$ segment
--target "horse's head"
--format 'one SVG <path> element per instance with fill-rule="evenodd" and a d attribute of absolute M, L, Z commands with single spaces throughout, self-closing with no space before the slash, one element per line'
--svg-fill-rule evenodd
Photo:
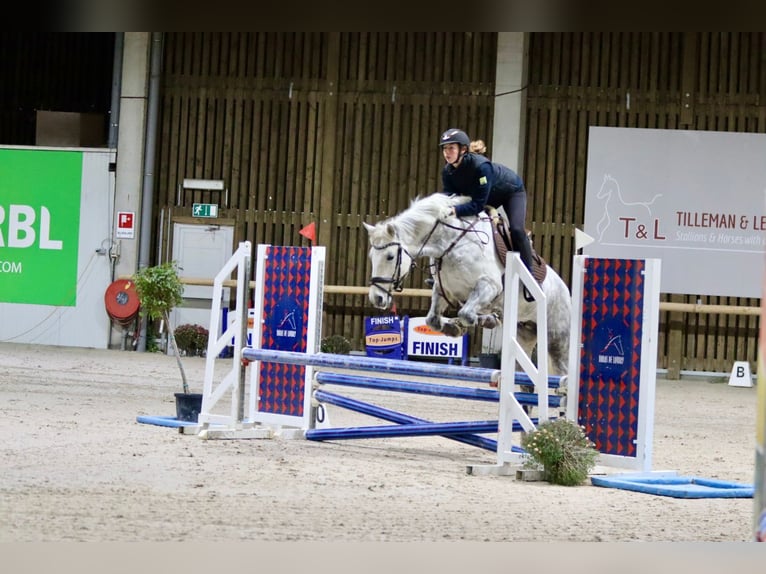
<path fill-rule="evenodd" d="M 393 292 L 400 292 L 403 288 L 402 284 L 404 279 L 414 265 L 413 257 L 403 244 L 393 223 L 384 221 L 375 225 L 364 223 L 369 235 L 370 245 L 369 256 L 372 266 L 369 296 L 371 302 L 376 308 L 388 309 L 393 301 Z"/>
<path fill-rule="evenodd" d="M 602 183 L 597 194 L 597 199 L 602 199 L 610 197 L 614 189 L 614 188 L 618 186 L 617 181 L 609 174 L 604 174 Z"/>

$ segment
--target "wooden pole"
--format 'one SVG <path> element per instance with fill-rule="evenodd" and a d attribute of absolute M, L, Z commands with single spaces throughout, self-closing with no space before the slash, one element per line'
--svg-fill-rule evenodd
<path fill-rule="evenodd" d="M 722 314 L 746 316 L 759 316 L 761 312 L 761 307 L 745 306 L 735 306 L 670 302 L 659 302 L 660 311 L 672 311 L 703 314 Z M 362 295 L 366 296 L 369 292 L 369 287 L 361 286 L 324 285 L 324 294 Z M 393 295 L 406 296 L 414 296 L 431 297 L 432 289 L 414 288 L 406 288 Z M 180 282 L 186 285 L 205 286 L 213 286 L 213 280 L 204 278 L 180 277 Z M 237 280 L 223 280 L 223 287 L 236 287 Z M 119 279 L 130 279 L 130 276 L 120 276 Z M 250 281 L 250 288 L 254 288 L 254 282 Z"/>
<path fill-rule="evenodd" d="M 659 306 L 661 311 L 678 311 L 690 313 L 709 314 L 719 314 L 742 315 L 749 316 L 760 315 L 760 307 L 736 306 L 685 303 L 673 302 L 660 302 Z"/>

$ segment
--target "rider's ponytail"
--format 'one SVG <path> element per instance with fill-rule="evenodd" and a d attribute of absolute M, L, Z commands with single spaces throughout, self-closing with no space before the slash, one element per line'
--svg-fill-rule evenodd
<path fill-rule="evenodd" d="M 473 153 L 486 154 L 487 148 L 485 142 L 480 139 L 478 140 L 471 141 L 469 147 L 469 151 Z"/>

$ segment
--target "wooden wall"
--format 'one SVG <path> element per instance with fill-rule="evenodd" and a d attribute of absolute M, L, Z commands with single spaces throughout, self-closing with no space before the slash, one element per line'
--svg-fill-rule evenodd
<path fill-rule="evenodd" d="M 165 33 L 155 215 L 157 219 L 152 253 L 168 253 L 167 221 L 190 218 L 192 202 L 219 200 L 203 193 L 178 196 L 178 185 L 184 177 L 225 180 L 230 198 L 219 222 L 235 224 L 237 241 L 308 245 L 297 231 L 312 220 L 318 224 L 320 242 L 328 247 L 328 284 L 365 286 L 369 274 L 362 220 L 373 222 L 402 210 L 414 196 L 438 190 L 441 159 L 435 138 L 447 127 L 458 126 L 492 144 L 497 38 L 493 33 Z M 530 193 L 528 220 L 537 250 L 570 281 L 574 227 L 583 225 L 588 126 L 766 132 L 766 32 L 631 33 L 530 33 L 523 171 Z M 108 124 L 111 95 L 114 33 L 2 32 L 0 40 L 0 145 L 34 145 L 36 109 L 103 113 Z M 755 361 L 759 321 L 757 316 L 662 312 L 658 365 L 672 371 L 728 371 L 735 360 Z M 364 296 L 326 296 L 324 334 L 341 332 L 362 349 L 362 318 L 373 311 Z M 688 295 L 662 296 L 665 301 L 753 307 L 759 300 Z M 398 302 L 401 312 L 421 313 L 427 307 L 424 299 L 404 298 Z M 416 273 L 407 286 L 423 287 L 422 274 Z"/>
<path fill-rule="evenodd" d="M 531 34 L 529 56 L 528 116 L 525 177 L 531 193 L 529 212 L 537 249 L 570 281 L 573 250 L 573 227 L 583 224 L 588 127 L 599 126 L 747 132 L 766 133 L 766 33 L 658 33 L 559 33 Z M 734 360 L 748 360 L 754 373 L 759 320 L 756 316 L 662 312 L 661 317 L 658 366 L 667 368 L 671 374 L 682 370 L 728 372 Z M 682 296 L 663 296 L 664 301 L 756 307 L 760 301 L 743 298 Z"/>
<path fill-rule="evenodd" d="M 236 225 L 236 242 L 308 245 L 297 230 L 315 220 L 321 244 L 328 246 L 327 284 L 363 286 L 368 282 L 367 239 L 360 222 L 378 220 L 402 210 L 414 196 L 439 190 L 440 157 L 436 138 L 447 127 L 457 126 L 492 143 L 496 33 L 169 33 L 165 35 L 156 213 L 168 219 L 189 217 L 192 201 L 216 201 L 202 192 L 177 200 L 177 186 L 184 177 L 225 180 L 231 199 L 220 220 Z M 529 45 L 524 174 L 530 194 L 528 220 L 537 250 L 570 282 L 574 227 L 583 226 L 588 126 L 601 126 L 766 132 L 766 33 L 626 33 L 531 33 Z M 749 360 L 754 371 L 759 317 L 662 312 L 658 365 L 671 371 L 729 371 L 734 360 Z M 363 345 L 363 317 L 374 312 L 364 296 L 325 296 L 324 334 L 343 333 L 359 350 Z M 687 296 L 662 296 L 666 301 L 755 306 L 758 300 Z M 399 312 L 422 313 L 427 307 L 424 299 L 400 298 Z M 423 287 L 422 274 L 416 273 L 407 286 Z M 158 234 L 157 241 L 168 242 L 168 236 Z"/>
<path fill-rule="evenodd" d="M 185 178 L 223 179 L 230 190 L 231 204 L 220 212 L 221 221 L 235 224 L 235 241 L 296 245 L 309 244 L 297 231 L 310 222 L 316 221 L 319 243 L 328 246 L 325 284 L 365 286 L 370 275 L 363 220 L 374 222 L 403 210 L 415 196 L 440 190 L 441 156 L 437 138 L 447 127 L 458 126 L 479 137 L 490 138 L 493 117 L 496 37 L 495 33 L 283 33 L 165 34 L 156 212 L 167 220 L 188 221 L 193 202 L 218 201 L 207 192 L 188 193 L 178 202 L 178 184 Z M 376 312 L 364 296 L 325 295 L 324 334 L 342 333 L 363 349 L 363 317 Z M 424 313 L 428 305 L 424 298 L 405 298 L 397 303 L 400 313 Z M 416 273 L 409 286 L 424 287 L 422 273 Z M 165 254 L 170 238 L 164 233 L 157 237 Z"/>

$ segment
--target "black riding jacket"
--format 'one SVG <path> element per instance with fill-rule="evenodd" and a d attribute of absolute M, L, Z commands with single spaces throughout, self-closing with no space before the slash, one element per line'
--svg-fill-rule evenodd
<path fill-rule="evenodd" d="M 446 164 L 442 171 L 443 193 L 469 196 L 472 201 L 456 206 L 456 216 L 461 217 L 480 214 L 487 204 L 491 194 L 496 207 L 505 203 L 508 195 L 525 190 L 523 182 L 519 175 L 504 165 L 492 162 L 483 155 L 467 152 L 456 169 L 450 164 Z"/>

